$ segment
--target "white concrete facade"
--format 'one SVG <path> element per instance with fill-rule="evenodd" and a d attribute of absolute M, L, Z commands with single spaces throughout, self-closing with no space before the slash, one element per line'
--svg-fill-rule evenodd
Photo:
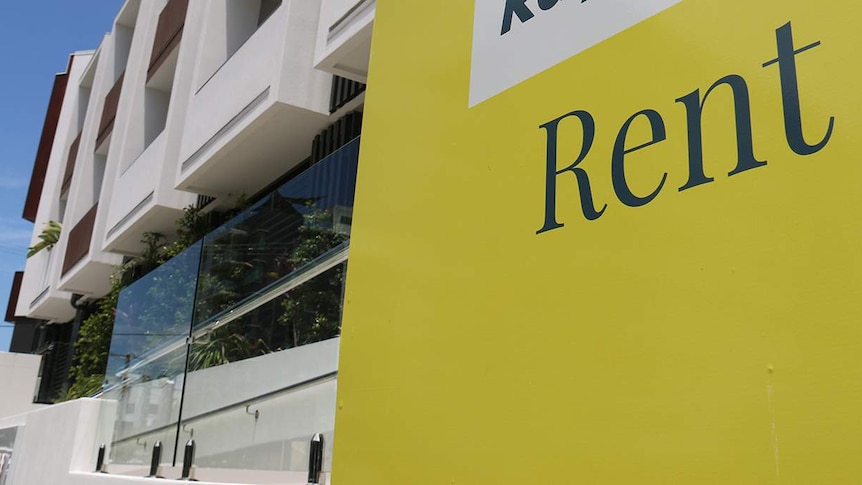
<path fill-rule="evenodd" d="M 319 69 L 363 83 L 367 81 L 372 29 L 376 10 L 376 0 L 321 0 L 321 19 L 318 29 L 315 56 L 315 66 Z"/>
<path fill-rule="evenodd" d="M 0 420 L 0 429 L 18 428 L 13 454 L 12 465 L 7 485 L 48 484 L 59 484 L 80 483 L 73 479 L 73 474 L 94 471 L 99 444 L 110 437 L 109 421 L 116 403 L 87 399 L 82 399 L 73 402 L 56 405 L 26 414 Z"/>
<path fill-rule="evenodd" d="M 44 406 L 32 403 L 37 388 L 40 366 L 42 358 L 38 355 L 18 354 L 0 352 L 0 419 L 30 412 Z"/>

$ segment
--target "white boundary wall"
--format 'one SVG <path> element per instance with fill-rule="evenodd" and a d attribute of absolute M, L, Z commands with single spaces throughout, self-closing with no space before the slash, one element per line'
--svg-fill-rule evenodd
<path fill-rule="evenodd" d="M 38 383 L 38 374 L 41 362 L 41 356 L 26 354 L 0 352 L 0 418 L 26 413 L 42 407 L 33 403 L 34 397 Z"/>
<path fill-rule="evenodd" d="M 19 427 L 13 454 L 8 485 L 96 485 L 146 483 L 154 483 L 153 479 L 119 475 L 113 470 L 111 474 L 94 473 L 99 445 L 110 441 L 116 406 L 114 401 L 87 399 L 81 399 L 55 405 L 23 415 L 0 419 L 0 429 Z M 301 473 L 292 474 L 285 482 L 285 474 L 270 476 L 264 472 L 252 477 L 255 483 L 286 483 L 303 484 L 305 476 Z M 225 470 L 212 470 L 207 474 L 217 476 L 222 484 L 243 472 Z M 165 474 L 169 479 L 180 470 L 167 470 Z M 217 482 L 198 481 L 202 485 L 213 484 Z M 328 483 L 328 476 L 323 476 L 322 483 Z"/>

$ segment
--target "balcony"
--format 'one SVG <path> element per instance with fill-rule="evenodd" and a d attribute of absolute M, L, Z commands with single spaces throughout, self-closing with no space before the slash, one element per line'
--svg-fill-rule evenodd
<path fill-rule="evenodd" d="M 98 247 L 93 244 L 103 232 L 104 218 L 100 216 L 100 206 L 97 202 L 78 221 L 71 224 L 71 230 L 61 237 L 58 247 L 63 251 L 63 257 L 59 283 L 59 288 L 64 291 L 91 296 L 100 297 L 107 293 L 110 289 L 110 276 L 114 271 L 116 265 L 121 264 L 122 256 L 100 252 Z"/>
<path fill-rule="evenodd" d="M 367 82 L 368 69 L 371 45 L 371 37 L 376 9 L 376 0 L 322 0 L 321 19 L 318 29 L 315 54 L 315 67 L 342 77 L 363 83 Z"/>
<path fill-rule="evenodd" d="M 138 254 L 141 249 L 141 234 L 148 232 L 167 234 L 175 230 L 175 222 L 182 214 L 181 208 L 194 202 L 193 194 L 179 192 L 160 182 L 153 174 L 160 174 L 164 169 L 167 137 L 168 133 L 162 132 L 115 180 L 106 217 L 106 230 L 104 250 L 122 254 Z"/>
<path fill-rule="evenodd" d="M 31 318 L 52 321 L 64 322 L 73 319 L 75 311 L 69 303 L 71 297 L 71 293 L 60 291 L 51 283 L 56 280 L 63 254 L 56 246 L 53 250 L 44 250 L 27 259 L 21 291 L 17 303 L 16 314 Z"/>
<path fill-rule="evenodd" d="M 359 148 L 357 138 L 272 192 L 230 221 L 121 292 L 117 308 L 106 380 L 112 384 L 100 397 L 119 401 L 111 450 L 111 463 L 129 473 L 148 462 L 151 450 L 139 444 L 160 441 L 167 447 L 162 461 L 170 464 L 177 438 L 182 442 L 193 434 L 197 442 L 198 478 L 204 478 L 210 469 L 234 469 L 238 481 L 254 482 L 253 474 L 264 471 L 282 478 L 307 471 L 309 438 L 316 433 L 324 434 L 326 447 L 324 470 L 329 470 L 334 421 L 336 382 L 342 304 Z"/>
<path fill-rule="evenodd" d="M 180 149 L 177 188 L 213 196 L 256 193 L 308 157 L 311 139 L 329 123 L 329 99 L 332 76 L 314 69 L 310 46 L 314 41 L 320 4 L 316 2 L 288 2 L 280 3 L 236 0 L 211 4 L 207 26 L 204 30 L 204 45 L 222 45 L 249 35 L 226 60 L 222 52 L 204 52 L 195 80 L 196 92 L 188 101 L 185 129 Z M 268 16 L 245 11 L 244 4 L 275 7 Z"/>

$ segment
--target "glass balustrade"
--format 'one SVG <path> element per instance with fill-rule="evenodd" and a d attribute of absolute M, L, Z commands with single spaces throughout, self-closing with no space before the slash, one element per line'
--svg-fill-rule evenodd
<path fill-rule="evenodd" d="M 0 485 L 5 485 L 11 474 L 12 457 L 14 451 L 16 438 L 19 432 L 20 427 L 12 427 L 8 428 L 0 429 Z"/>
<path fill-rule="evenodd" d="M 167 360 L 153 354 L 162 351 L 167 346 L 174 345 L 188 337 L 193 313 L 196 287 L 198 283 L 201 249 L 204 243 L 200 241 L 123 290 L 118 299 L 108 362 L 106 379 L 109 386 L 115 384 L 125 378 L 148 380 L 182 373 L 185 359 Z M 146 373 L 141 374 L 145 369 L 134 369 L 146 361 Z M 133 375 L 125 375 L 131 371 Z"/>
<path fill-rule="evenodd" d="M 307 467 L 307 447 L 312 434 L 323 433 L 330 439 L 333 431 L 337 364 L 344 278 L 346 263 L 341 262 L 264 304 L 196 339 L 191 347 L 183 413 L 183 427 L 193 430 L 198 444 L 198 465 L 219 468 L 250 468 L 263 470 L 300 471 Z"/>
<path fill-rule="evenodd" d="M 296 472 L 307 470 L 309 440 L 316 433 L 323 433 L 326 447 L 324 470 L 330 469 L 339 338 L 359 146 L 358 138 L 272 192 L 191 247 L 124 290 L 120 295 L 103 398 L 117 400 L 116 418 L 110 456 L 112 464 L 139 465 L 149 463 L 154 442 L 163 442 L 163 464 L 181 466 L 183 444 L 192 437 L 198 445 L 196 466 L 203 468 L 222 468 Z M 175 445 L 180 446 L 174 463 Z"/>
<path fill-rule="evenodd" d="M 347 241 L 350 233 L 358 154 L 358 138 L 289 181 L 207 236 L 203 242 L 201 269 L 194 321 L 198 325 L 293 272 L 335 247 Z"/>

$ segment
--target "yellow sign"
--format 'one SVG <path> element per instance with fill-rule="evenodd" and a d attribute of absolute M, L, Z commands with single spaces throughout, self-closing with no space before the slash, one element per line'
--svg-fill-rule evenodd
<path fill-rule="evenodd" d="M 862 39 L 862 6 L 852 2 L 673 0 L 482 0 L 451 2 L 380 0 L 377 7 L 344 318 L 333 475 L 335 485 L 565 483 L 600 484 L 862 484 L 862 165 L 859 161 L 862 95 L 856 84 L 862 69 L 854 60 Z"/>

